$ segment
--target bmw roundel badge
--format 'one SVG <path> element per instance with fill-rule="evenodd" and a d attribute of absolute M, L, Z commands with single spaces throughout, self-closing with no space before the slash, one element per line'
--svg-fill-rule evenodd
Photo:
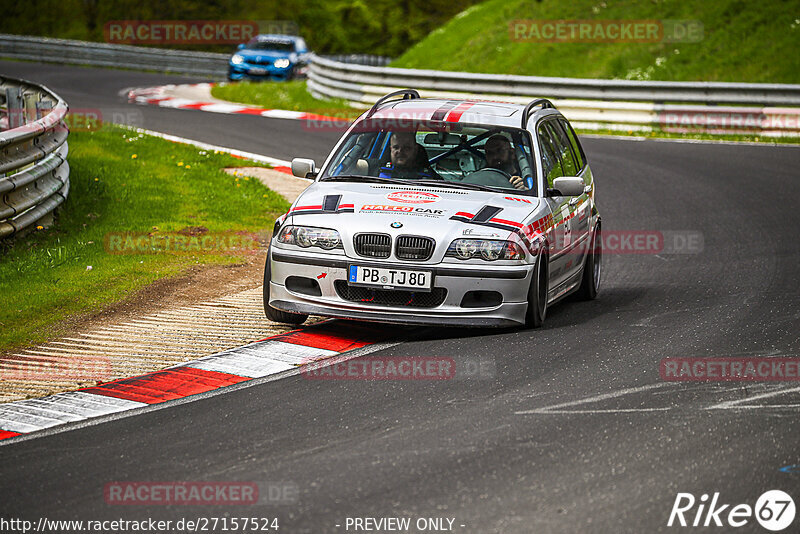
<path fill-rule="evenodd" d="M 389 225 L 393 228 L 400 228 L 404 225 L 400 222 L 399 222 L 395 221 L 397 222 L 393 222 Z"/>

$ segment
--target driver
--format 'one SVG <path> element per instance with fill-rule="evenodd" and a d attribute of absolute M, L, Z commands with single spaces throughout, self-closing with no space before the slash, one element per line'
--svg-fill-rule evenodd
<path fill-rule="evenodd" d="M 395 132 L 391 135 L 390 152 L 391 160 L 386 166 L 381 168 L 379 177 L 386 178 L 427 179 L 442 179 L 439 175 L 431 169 L 424 147 L 418 145 L 414 132 Z"/>
<path fill-rule="evenodd" d="M 514 151 L 508 139 L 499 133 L 489 138 L 485 144 L 485 153 L 488 167 L 501 170 L 511 175 L 509 180 L 513 187 L 520 190 L 524 190 L 528 189 L 522 177 L 520 176 L 521 172 L 514 158 Z"/>

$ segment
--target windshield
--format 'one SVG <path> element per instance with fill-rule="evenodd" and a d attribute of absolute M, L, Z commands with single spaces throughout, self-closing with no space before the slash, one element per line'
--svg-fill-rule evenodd
<path fill-rule="evenodd" d="M 248 49 L 257 50 L 266 50 L 284 52 L 294 52 L 294 45 L 292 42 L 278 41 L 258 41 L 249 43 L 247 47 Z"/>
<path fill-rule="evenodd" d="M 429 122 L 401 128 L 388 128 L 378 120 L 365 120 L 352 130 L 340 147 L 322 176 L 322 180 L 394 180 L 408 182 L 441 182 L 445 186 L 504 191 L 515 191 L 522 194 L 536 195 L 535 167 L 532 162 L 529 138 L 524 130 L 440 122 Z"/>

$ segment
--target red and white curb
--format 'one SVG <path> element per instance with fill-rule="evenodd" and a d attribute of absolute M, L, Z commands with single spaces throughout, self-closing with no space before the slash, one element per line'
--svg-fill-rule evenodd
<path fill-rule="evenodd" d="M 305 365 L 345 354 L 356 358 L 366 348 L 377 349 L 387 345 L 388 333 L 373 326 L 330 320 L 310 326 L 159 371 L 43 398 L 18 401 L 0 405 L 0 440 L 5 440 L 67 424 L 152 406 L 209 392 L 256 379 L 302 369 Z"/>
<path fill-rule="evenodd" d="M 341 117 L 333 117 L 304 112 L 275 109 L 268 109 L 256 106 L 226 102 L 210 97 L 210 88 L 215 84 L 207 83 L 198 84 L 169 85 L 153 87 L 127 89 L 127 97 L 129 102 L 177 109 L 206 111 L 215 113 L 253 115 L 271 118 L 314 121 L 344 121 Z M 197 94 L 192 89 L 205 90 L 209 97 L 204 99 L 186 98 L 178 95 L 186 93 Z"/>

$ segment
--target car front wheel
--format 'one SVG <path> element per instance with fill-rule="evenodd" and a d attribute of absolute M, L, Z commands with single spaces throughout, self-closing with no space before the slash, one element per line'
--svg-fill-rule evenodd
<path fill-rule="evenodd" d="M 308 319 L 308 314 L 298 314 L 276 309 L 269 304 L 270 294 L 271 266 L 270 268 L 271 246 L 268 250 L 266 263 L 264 273 L 263 296 L 263 304 L 266 317 L 273 322 L 283 323 L 296 325 L 304 323 Z"/>
<path fill-rule="evenodd" d="M 598 293 L 602 271 L 602 240 L 600 236 L 600 226 L 598 225 L 592 235 L 584 267 L 581 284 L 577 295 L 580 300 L 592 300 L 596 298 Z"/>
<path fill-rule="evenodd" d="M 531 282 L 528 293 L 528 308 L 526 314 L 526 326 L 533 328 L 541 327 L 546 317 L 549 279 L 546 250 L 546 246 L 543 246 L 537 258 Z"/>

